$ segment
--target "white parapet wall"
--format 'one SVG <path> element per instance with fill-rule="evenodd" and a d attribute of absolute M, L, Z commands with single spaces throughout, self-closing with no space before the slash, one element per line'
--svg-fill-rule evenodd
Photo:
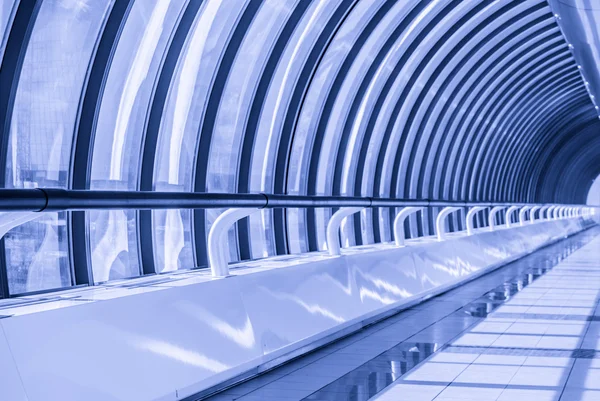
<path fill-rule="evenodd" d="M 478 230 L 472 236 L 456 232 L 441 242 L 432 237 L 408 240 L 405 247 L 385 244 L 344 249 L 341 256 L 332 257 L 322 253 L 280 257 L 236 265 L 231 277 L 215 279 L 207 272 L 198 271 L 158 276 L 22 299 L 14 306 L 0 305 L 0 386 L 3 400 L 17 401 L 144 400 L 179 400 L 194 394 L 211 392 L 219 386 L 258 373 L 358 329 L 370 323 L 487 272 L 560 239 L 585 229 L 590 223 L 578 218 L 542 222 L 490 232 L 487 228 Z"/>

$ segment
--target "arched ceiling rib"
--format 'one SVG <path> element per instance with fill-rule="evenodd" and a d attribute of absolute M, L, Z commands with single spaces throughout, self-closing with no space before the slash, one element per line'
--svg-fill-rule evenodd
<path fill-rule="evenodd" d="M 58 186 L 87 189 L 173 190 L 374 196 L 479 201 L 571 202 L 584 200 L 600 149 L 597 114 L 573 54 L 546 0 L 248 0 L 232 1 L 210 0 L 130 0 L 92 7 L 76 7 L 76 2 L 14 0 L 3 3 L 0 14 L 1 45 L 0 92 L 0 179 L 7 187 Z M 113 255 L 122 272 L 134 271 L 140 248 L 153 248 L 155 253 L 138 256 L 147 272 L 173 270 L 184 264 L 205 265 L 207 232 L 219 211 L 95 213 L 88 222 L 82 213 L 67 222 L 65 214 L 57 217 L 79 248 L 103 246 L 103 237 L 90 232 L 111 232 L 127 243 L 121 256 Z M 241 222 L 230 235 L 232 260 L 322 249 L 330 209 L 264 211 Z M 357 244 L 390 239 L 393 214 L 383 208 L 354 216 L 343 228 L 344 243 Z M 49 33 L 48 29 L 67 18 L 72 23 Z M 27 57 L 38 59 L 45 69 L 35 70 Z M 73 258 L 87 257 L 68 244 Z M 23 231 L 37 236 L 34 225 L 24 225 Z M 47 88 L 76 88 L 66 93 Z M 431 225 L 430 215 L 424 217 L 425 226 Z M 61 70 L 63 74 L 42 73 Z"/>

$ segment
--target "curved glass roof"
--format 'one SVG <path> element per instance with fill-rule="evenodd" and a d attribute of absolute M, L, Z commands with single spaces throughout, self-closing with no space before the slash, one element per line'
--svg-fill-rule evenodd
<path fill-rule="evenodd" d="M 546 0 L 288 0 L 112 0 L 7 0 L 0 3 L 0 123 L 0 185 L 9 188 L 49 187 L 98 190 L 165 191 L 361 196 L 448 200 L 584 203 L 593 179 L 600 174 L 600 122 L 575 59 Z M 222 209 L 134 211 L 108 210 L 51 213 L 11 230 L 4 238 L 0 260 L 6 269 L 11 295 L 207 265 L 206 234 Z M 238 223 L 229 235 L 230 261 L 325 249 L 325 227 L 333 209 L 314 209 L 266 209 Z M 342 225 L 342 240 L 346 246 L 390 240 L 394 211 L 384 208 L 363 211 Z M 431 216 L 423 216 L 424 232 L 433 225 Z M 90 282 L 77 278 L 82 265 Z"/>

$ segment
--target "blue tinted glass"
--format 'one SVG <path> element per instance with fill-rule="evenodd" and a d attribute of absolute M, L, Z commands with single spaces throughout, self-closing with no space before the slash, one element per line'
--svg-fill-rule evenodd
<path fill-rule="evenodd" d="M 90 188 L 101 190 L 136 190 L 138 181 L 142 140 L 151 97 L 167 45 L 186 1 L 142 0 L 133 4 L 118 42 L 105 87 L 99 114 L 93 152 Z M 89 211 L 88 216 L 89 242 L 91 250 L 93 275 L 96 282 L 140 275 L 138 256 L 136 218 L 136 211 Z"/>
<path fill-rule="evenodd" d="M 43 2 L 35 23 L 23 64 L 11 123 L 7 164 L 6 186 L 10 188 L 66 187 L 68 183 L 71 150 L 76 117 L 83 85 L 94 48 L 111 2 L 105 1 L 72 0 L 68 1 L 49 0 Z M 6 239 L 8 274 L 11 293 L 27 292 L 69 285 L 71 281 L 67 242 L 66 213 L 52 213 L 43 215 L 35 221 L 18 227 L 7 234 Z"/>

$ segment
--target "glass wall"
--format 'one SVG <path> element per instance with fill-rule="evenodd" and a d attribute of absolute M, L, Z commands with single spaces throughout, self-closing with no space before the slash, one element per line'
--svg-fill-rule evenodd
<path fill-rule="evenodd" d="M 599 115 L 586 97 L 585 84 L 547 4 L 543 0 L 451 1 L 423 0 L 390 1 L 368 0 L 123 0 L 46 0 L 34 3 L 9 0 L 0 2 L 1 105 L 2 129 L 0 164 L 7 188 L 83 188 L 91 190 L 235 193 L 239 192 L 355 196 L 486 200 L 483 195 L 525 201 L 556 201 L 549 189 L 533 194 L 544 181 L 544 165 L 559 166 L 552 151 L 526 162 L 526 143 L 544 151 L 553 135 L 560 144 Z M 166 273 L 205 266 L 205 238 L 223 209 L 167 209 L 148 212 L 129 210 L 90 210 L 73 217 L 67 212 L 45 213 L 5 234 L 4 243 L 9 292 L 16 294 L 136 277 L 146 273 Z M 266 208 L 230 230 L 227 247 L 230 261 L 327 249 L 326 230 L 332 208 L 291 208 L 280 213 Z M 367 209 L 343 222 L 340 240 L 344 246 L 394 240 L 391 224 L 398 209 Z M 411 235 L 430 233 L 436 213 L 430 210 L 425 217 L 411 217 Z M 554 91 L 526 91 L 532 75 Z M 20 50 L 12 39 L 10 56 L 4 51 L 8 36 L 25 38 Z M 88 149 L 89 157 L 76 163 L 86 170 L 74 175 L 75 156 Z M 587 160 L 600 151 L 577 141 Z M 453 215 L 452 229 L 463 228 L 464 213 Z M 82 281 L 77 271 L 93 272 L 93 282 Z M 85 249 L 72 248 L 71 238 L 81 238 Z M 508 183 L 506 176 L 517 177 L 520 184 Z M 90 266 L 73 265 L 89 259 Z M 19 27 L 11 22 L 18 15 Z M 570 199 L 572 190 L 560 199 Z"/>
<path fill-rule="evenodd" d="M 151 98 L 166 50 L 186 1 L 182 0 L 167 1 L 157 0 L 134 1 L 119 38 L 104 89 L 97 122 L 95 139 L 93 147 L 90 189 L 105 190 L 135 190 L 138 185 L 142 142 Z M 92 211 L 88 213 L 89 241 L 91 250 L 94 281 L 99 282 L 140 275 L 137 241 L 136 211 L 114 211 Z"/>
<path fill-rule="evenodd" d="M 3 54 L 7 39 L 10 32 L 10 28 L 14 14 L 16 10 L 17 0 L 4 0 L 0 5 L 0 59 L 2 59 Z"/>
<path fill-rule="evenodd" d="M 196 157 L 200 140 L 199 134 L 207 100 L 210 92 L 213 77 L 218 67 L 220 58 L 228 42 L 229 36 L 244 8 L 245 1 L 236 2 L 209 0 L 204 3 L 185 44 L 185 48 L 178 63 L 170 89 L 162 120 L 158 145 L 156 151 L 156 161 L 154 179 L 154 189 L 161 191 L 193 191 L 195 177 L 193 172 L 198 161 Z M 153 229 L 156 265 L 159 272 L 165 272 L 194 266 L 191 226 L 192 213 L 188 210 L 174 211 L 153 211 Z"/>
<path fill-rule="evenodd" d="M 6 171 L 6 188 L 65 187 L 69 185 L 71 151 L 82 89 L 96 44 L 112 2 L 105 1 L 47 0 L 42 3 L 27 48 L 18 84 L 10 130 Z M 69 257 L 66 212 L 44 214 L 36 220 L 13 229 L 5 237 L 7 266 L 11 293 L 29 292 L 72 285 Z"/>

